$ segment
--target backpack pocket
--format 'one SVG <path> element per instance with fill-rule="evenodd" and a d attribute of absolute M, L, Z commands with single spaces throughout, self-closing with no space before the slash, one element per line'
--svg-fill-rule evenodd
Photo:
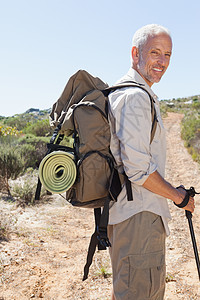
<path fill-rule="evenodd" d="M 90 151 L 83 156 L 77 163 L 77 180 L 74 185 L 76 196 L 76 200 L 83 203 L 102 198 L 106 198 L 108 196 L 108 192 L 110 183 L 111 172 L 113 164 L 112 158 L 98 151 Z"/>

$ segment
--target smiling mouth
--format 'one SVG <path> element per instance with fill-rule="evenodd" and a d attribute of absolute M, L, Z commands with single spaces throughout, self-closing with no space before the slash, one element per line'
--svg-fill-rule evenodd
<path fill-rule="evenodd" d="M 163 72 L 163 69 L 157 68 L 153 68 L 153 70 L 159 72 Z"/>

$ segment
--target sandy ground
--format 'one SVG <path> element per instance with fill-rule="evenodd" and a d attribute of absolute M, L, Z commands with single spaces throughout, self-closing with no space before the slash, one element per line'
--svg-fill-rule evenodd
<path fill-rule="evenodd" d="M 38 299 L 42 298 L 47 300 L 82 299 L 88 300 L 93 299 L 110 299 L 112 284 L 112 279 L 109 256 L 107 251 L 98 251 L 95 255 L 88 280 L 82 282 L 83 269 L 86 257 L 89 240 L 93 230 L 93 212 L 89 210 L 74 208 L 59 196 L 53 196 L 48 203 L 39 204 L 33 207 L 22 208 L 0 199 L 0 212 L 12 229 L 9 240 L 0 241 L 0 300 L 19 300 Z M 187 219 L 183 210 L 178 208 L 169 202 L 172 218 L 170 225 L 171 234 L 167 241 L 167 280 L 165 300 L 194 299 L 200 299 L 200 286 Z M 200 166 L 193 161 L 184 146 L 180 136 L 180 123 L 182 115 L 170 113 L 164 121 L 167 133 L 168 146 L 167 159 L 166 179 L 176 186 L 184 184 L 186 188 L 193 186 L 200 191 Z M 198 247 L 200 251 L 200 197 L 196 195 L 196 209 L 193 215 L 193 223 Z"/>

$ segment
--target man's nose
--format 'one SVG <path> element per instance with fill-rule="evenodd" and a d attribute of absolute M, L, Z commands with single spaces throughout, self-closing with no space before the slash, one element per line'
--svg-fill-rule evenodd
<path fill-rule="evenodd" d="M 159 64 L 163 66 L 166 66 L 168 63 L 168 61 L 165 55 L 160 55 L 158 61 Z"/>

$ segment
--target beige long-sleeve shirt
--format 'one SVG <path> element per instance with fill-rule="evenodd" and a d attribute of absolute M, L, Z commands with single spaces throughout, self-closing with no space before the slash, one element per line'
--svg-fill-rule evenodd
<path fill-rule="evenodd" d="M 161 216 L 168 236 L 169 233 L 168 222 L 171 218 L 168 206 L 167 200 L 163 197 L 153 193 L 146 189 L 142 186 L 150 174 L 157 170 L 163 178 L 165 173 L 166 148 L 165 131 L 160 113 L 159 104 L 157 97 L 141 76 L 134 69 L 130 69 L 129 71 L 119 82 L 131 80 L 135 81 L 144 85 L 144 88 L 153 96 L 158 122 L 156 132 L 152 142 L 150 145 L 151 130 L 152 126 L 151 111 L 151 104 L 149 96 L 145 91 L 139 88 L 135 87 L 122 88 L 110 94 L 109 99 L 109 116 L 111 128 L 111 150 L 120 169 L 125 171 L 131 183 L 133 196 L 133 201 L 128 201 L 125 185 L 118 197 L 118 201 L 111 205 L 110 209 L 109 224 L 117 224 L 127 219 L 133 215 L 142 211 L 149 211 L 157 214 Z"/>

